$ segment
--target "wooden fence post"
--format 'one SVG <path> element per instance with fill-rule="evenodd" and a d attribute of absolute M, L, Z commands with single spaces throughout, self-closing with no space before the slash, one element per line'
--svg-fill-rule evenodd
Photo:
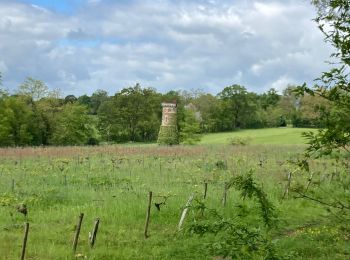
<path fill-rule="evenodd" d="M 98 217 L 95 221 L 93 230 L 91 234 L 90 240 L 90 244 L 91 248 L 94 246 L 96 238 L 99 225 L 100 220 L 99 219 Z"/>
<path fill-rule="evenodd" d="M 188 209 L 191 204 L 191 203 L 194 198 L 194 194 L 191 194 L 185 206 L 181 215 L 181 216 L 178 226 L 178 230 L 180 231 L 184 221 L 187 214 Z"/>
<path fill-rule="evenodd" d="M 21 260 L 24 260 L 25 259 L 25 255 L 26 249 L 27 241 L 29 230 L 29 224 L 27 221 L 25 224 L 25 232 L 23 241 L 22 250 L 21 256 Z"/>
<path fill-rule="evenodd" d="M 208 183 L 206 182 L 204 182 L 204 192 L 203 199 L 206 199 L 207 193 Z"/>
<path fill-rule="evenodd" d="M 84 213 L 81 213 L 79 217 L 78 222 L 76 229 L 76 231 L 73 242 L 73 251 L 76 252 L 76 250 L 78 242 L 80 231 L 84 215 Z"/>
<path fill-rule="evenodd" d="M 147 210 L 146 221 L 145 223 L 144 236 L 146 240 L 149 236 L 148 233 L 148 228 L 150 219 L 150 215 L 152 200 L 152 191 L 150 191 L 149 194 L 148 206 Z"/>
<path fill-rule="evenodd" d="M 285 197 L 288 197 L 289 193 L 289 191 L 291 183 L 292 176 L 292 172 L 289 172 L 288 175 L 288 181 L 285 191 L 283 195 L 283 198 L 281 199 L 285 199 Z"/>

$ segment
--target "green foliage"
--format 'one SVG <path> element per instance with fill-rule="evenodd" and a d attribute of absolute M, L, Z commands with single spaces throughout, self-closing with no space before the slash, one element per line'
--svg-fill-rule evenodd
<path fill-rule="evenodd" d="M 349 23 L 350 17 L 350 5 L 348 1 L 340 0 L 326 0 L 324 1 L 313 1 L 318 10 L 318 15 L 315 20 L 318 26 L 325 36 L 325 41 L 330 43 L 336 49 L 332 56 L 339 66 L 332 68 L 329 72 L 324 72 L 318 80 L 318 84 L 312 88 L 308 88 L 305 84 L 299 87 L 298 91 L 302 94 L 306 93 L 320 97 L 330 102 L 331 111 L 327 116 L 324 125 L 326 127 L 317 134 L 307 135 L 310 141 L 310 145 L 306 153 L 306 157 L 314 156 L 318 157 L 334 152 L 344 151 L 350 154 L 350 122 L 349 118 L 350 110 L 350 77 L 349 73 L 350 65 L 350 27 Z"/>
<path fill-rule="evenodd" d="M 33 105 L 30 99 L 23 97 L 6 97 L 0 100 L 0 146 L 24 146 L 30 144 L 33 139 L 35 135 L 33 124 L 35 121 L 35 116 L 33 112 Z"/>
<path fill-rule="evenodd" d="M 77 104 L 73 104 L 67 103 L 62 107 L 62 111 L 57 115 L 56 120 L 57 124 L 53 132 L 51 142 L 57 145 L 82 145 L 87 144 L 89 140 L 94 139 L 98 140 L 98 134 L 96 128 L 96 120 L 93 119 L 93 117 L 87 114 L 87 108 L 83 106 Z"/>
<path fill-rule="evenodd" d="M 175 126 L 161 126 L 159 131 L 157 143 L 159 144 L 174 145 L 179 144 L 179 136 L 176 124 Z"/>
<path fill-rule="evenodd" d="M 202 236 L 211 234 L 215 235 L 215 239 L 209 244 L 210 254 L 225 257 L 231 257 L 234 259 L 252 259 L 256 258 L 271 259 L 279 259 L 274 247 L 265 231 L 253 225 L 247 226 L 242 219 L 232 218 L 227 218 L 221 215 L 214 209 L 207 209 L 203 201 L 198 203 L 194 208 L 203 212 L 206 208 L 210 215 L 203 220 L 192 222 L 188 229 L 188 232 Z M 234 177 L 227 183 L 227 188 L 235 188 L 241 192 L 241 196 L 244 200 L 247 198 L 255 198 L 258 203 L 260 210 L 260 215 L 265 225 L 269 228 L 274 227 L 276 217 L 274 207 L 260 187 L 253 181 L 252 172 Z M 241 218 L 247 218 L 246 213 Z"/>
<path fill-rule="evenodd" d="M 161 111 L 161 102 L 160 96 L 153 88 L 142 88 L 138 83 L 133 87 L 123 89 L 112 98 L 101 104 L 98 111 L 99 123 L 99 127 L 105 139 L 119 142 L 132 141 L 154 141 L 157 137 L 160 123 Z"/>
<path fill-rule="evenodd" d="M 233 86 L 226 87 L 218 94 L 218 98 L 222 101 L 221 105 L 222 107 L 221 114 L 222 112 L 223 127 L 224 128 L 220 130 L 233 130 L 237 128 L 255 127 L 260 125 L 257 119 L 256 115 L 257 107 L 256 109 L 257 103 L 255 102 L 256 98 L 256 94 L 248 92 L 245 87 L 237 85 L 231 85 Z"/>
<path fill-rule="evenodd" d="M 262 122 L 265 127 L 283 127 L 287 126 L 287 119 L 288 121 L 287 115 L 284 111 L 280 106 L 268 106 L 265 110 L 261 110 L 259 114 L 260 117 Z"/>
<path fill-rule="evenodd" d="M 261 105 L 264 110 L 265 110 L 269 107 L 273 107 L 277 106 L 277 105 L 281 98 L 280 96 L 274 88 L 271 88 L 271 89 L 266 92 L 268 93 L 263 93 L 261 96 Z"/>
<path fill-rule="evenodd" d="M 271 227 L 275 224 L 276 217 L 274 207 L 271 202 L 267 198 L 267 196 L 263 190 L 257 185 L 253 179 L 252 174 L 252 169 L 248 174 L 240 175 L 233 177 L 228 183 L 228 187 L 234 187 L 241 192 L 241 197 L 244 199 L 248 198 L 252 198 L 256 199 L 260 208 L 260 215 L 263 221 L 266 226 Z"/>
<path fill-rule="evenodd" d="M 45 83 L 39 80 L 34 79 L 30 77 L 28 77 L 19 87 L 18 91 L 16 92 L 20 95 L 28 96 L 32 98 L 34 100 L 38 100 L 42 98 L 47 96 L 49 93 L 48 88 L 45 84 Z"/>
<path fill-rule="evenodd" d="M 77 98 L 73 95 L 67 95 L 64 100 L 65 103 L 75 103 L 77 100 Z"/>
<path fill-rule="evenodd" d="M 291 123 L 297 127 L 321 127 L 332 122 L 327 118 L 338 118 L 345 121 L 344 111 L 336 108 L 329 109 L 330 105 L 322 102 L 316 97 L 312 95 L 297 97 L 293 91 L 295 87 L 289 86 L 281 96 L 273 89 L 260 95 L 247 91 L 245 87 L 234 85 L 225 88 L 216 96 L 200 91 L 170 91 L 163 95 L 151 88 L 142 88 L 138 83 L 133 87 L 125 88 L 110 97 L 105 90 L 96 90 L 91 96 L 83 95 L 77 98 L 71 94 L 61 99 L 58 91 L 49 91 L 46 85 L 42 81 L 31 78 L 27 78 L 19 88 L 16 95 L 10 97 L 9 93 L 3 90 L 0 91 L 2 123 L 0 127 L 0 146 L 21 145 L 82 144 L 86 138 L 72 132 L 72 136 L 77 135 L 82 137 L 66 138 L 61 138 L 57 130 L 61 128 L 74 131 L 74 127 L 69 128 L 58 125 L 64 122 L 61 115 L 66 104 L 77 104 L 87 107 L 87 112 L 82 110 L 82 116 L 93 115 L 87 122 L 91 124 L 89 137 L 85 144 L 97 144 L 101 141 L 107 142 L 155 142 L 158 137 L 161 119 L 161 101 L 177 102 L 177 129 L 161 130 L 161 140 L 166 132 L 179 132 L 178 137 L 166 141 L 166 143 L 173 144 L 180 142 L 190 144 L 200 142 L 203 133 L 235 130 L 250 128 L 275 127 L 284 126 Z M 28 110 L 17 118 L 16 113 L 24 109 Z M 10 103 L 18 103 L 8 110 Z"/>
<path fill-rule="evenodd" d="M 94 92 L 91 97 L 90 100 L 86 99 L 86 97 L 82 98 L 81 101 L 81 102 L 86 104 L 84 105 L 88 105 L 91 114 L 96 115 L 99 108 L 107 99 L 108 101 L 108 94 L 106 91 L 102 90 L 98 90 Z"/>
<path fill-rule="evenodd" d="M 246 145 L 250 143 L 251 142 L 251 138 L 249 137 L 242 137 L 236 136 L 238 137 L 232 137 L 228 139 L 228 143 L 232 145 Z"/>
<path fill-rule="evenodd" d="M 221 130 L 221 114 L 220 101 L 214 96 L 208 93 L 205 93 L 201 94 L 196 98 L 191 101 L 194 105 L 199 113 L 200 113 L 201 121 L 200 123 L 201 131 L 206 133 L 211 132 L 216 132 Z"/>
<path fill-rule="evenodd" d="M 208 221 L 201 221 L 192 223 L 188 228 L 188 232 L 202 236 L 212 234 L 215 236 L 215 240 L 207 246 L 205 250 L 209 250 L 210 254 L 216 256 L 220 256 L 224 258 L 229 257 L 233 259 L 278 259 L 278 256 L 273 245 L 260 229 L 240 224 L 231 219 L 227 219 L 220 215 L 215 210 L 211 210 L 212 218 Z"/>
<path fill-rule="evenodd" d="M 215 162 L 215 167 L 220 170 L 227 170 L 227 162 L 223 160 L 219 160 Z"/>
<path fill-rule="evenodd" d="M 89 96 L 85 94 L 86 95 L 79 96 L 77 100 L 78 103 L 82 105 L 84 105 L 89 108 L 91 108 L 91 97 L 89 97 Z"/>
<path fill-rule="evenodd" d="M 179 134 L 180 142 L 186 144 L 192 144 L 190 145 L 197 143 L 201 140 L 202 135 L 201 134 L 200 123 L 198 119 L 196 117 L 195 111 L 189 108 L 186 108 L 184 112 L 184 120 L 180 122 L 179 122 L 181 130 Z"/>
<path fill-rule="evenodd" d="M 212 145 L 160 147 L 155 145 L 121 144 L 98 147 L 73 147 L 17 148 L 1 149 L 0 166 L 0 250 L 2 259 L 17 259 L 23 239 L 23 224 L 25 217 L 15 209 L 18 204 L 25 203 L 28 208 L 28 220 L 31 224 L 30 239 L 32 247 L 28 247 L 28 259 L 68 259 L 72 257 L 71 243 L 77 218 L 81 212 L 85 214 L 77 252 L 89 259 L 138 259 L 150 256 L 155 259 L 210 259 L 231 255 L 233 259 L 262 259 L 276 257 L 294 259 L 347 259 L 350 252 L 349 222 L 343 220 L 342 210 L 331 209 L 327 211 L 311 201 L 295 198 L 295 193 L 286 200 L 280 200 L 286 183 L 285 172 L 290 166 L 283 163 L 286 159 L 295 158 L 304 148 L 296 145 L 250 145 L 244 146 Z M 348 201 L 350 183 L 347 164 L 333 165 L 329 158 L 312 162 L 314 173 L 308 195 L 316 200 L 326 194 L 339 194 L 344 202 Z M 278 213 L 279 225 L 270 230 L 261 216 L 261 208 L 257 197 L 248 189 L 245 200 L 239 186 L 251 187 L 251 181 L 245 180 L 242 185 L 234 185 L 228 190 L 226 207 L 222 207 L 223 185 L 233 176 L 229 171 L 219 169 L 216 165 L 226 165 L 226 169 L 233 169 L 235 174 L 244 173 L 251 168 L 257 169 L 252 174 L 254 185 L 265 192 Z M 198 199 L 203 193 L 203 180 L 208 183 L 207 198 L 199 202 L 193 201 L 184 223 L 184 231 L 192 226 L 197 228 L 189 233 L 176 232 L 181 212 L 189 194 L 195 192 Z M 150 238 L 146 240 L 142 238 L 149 191 L 153 191 L 154 198 L 151 209 Z M 100 217 L 101 223 L 95 247 L 91 250 L 88 243 L 88 234 L 96 217 Z M 298 181 L 305 188 L 310 176 L 306 174 L 294 174 L 292 188 Z M 327 202 L 341 206 L 330 198 Z M 260 159 L 264 159 L 263 167 L 258 165 Z M 159 211 L 154 203 L 162 203 Z M 287 136 L 279 129 L 269 129 L 278 130 L 280 135 Z M 15 183 L 12 190 L 12 179 Z M 342 220 L 335 221 L 341 216 Z"/>

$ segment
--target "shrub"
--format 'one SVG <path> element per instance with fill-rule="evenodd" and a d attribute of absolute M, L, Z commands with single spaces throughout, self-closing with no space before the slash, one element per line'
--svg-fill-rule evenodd
<path fill-rule="evenodd" d="M 228 139 L 229 144 L 234 145 L 246 145 L 250 143 L 251 141 L 251 137 L 233 137 Z"/>

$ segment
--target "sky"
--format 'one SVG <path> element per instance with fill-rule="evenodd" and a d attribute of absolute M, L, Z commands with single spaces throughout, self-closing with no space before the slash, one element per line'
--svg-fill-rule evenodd
<path fill-rule="evenodd" d="M 305 82 L 309 84 L 330 66 L 326 63 L 333 49 L 323 41 L 323 36 L 313 20 L 317 14 L 309 0 L 0 0 L 0 71 L 3 77 L 3 86 L 14 92 L 27 77 L 43 80 L 50 89 L 60 89 L 63 95 L 77 95 L 90 94 L 99 89 L 105 90 L 111 95 L 126 87 L 134 86 L 138 82 L 144 87 L 152 87 L 163 93 L 172 90 L 186 90 L 201 89 L 206 92 L 217 94 L 225 87 L 235 84 L 243 85 L 250 91 L 261 93 L 273 88 L 281 91 L 289 84 L 299 85 Z"/>

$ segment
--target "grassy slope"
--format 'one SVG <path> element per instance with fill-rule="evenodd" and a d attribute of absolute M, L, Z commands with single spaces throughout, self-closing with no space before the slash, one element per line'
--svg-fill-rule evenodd
<path fill-rule="evenodd" d="M 241 130 L 233 132 L 220 133 L 208 134 L 203 137 L 200 143 L 203 144 L 227 144 L 229 143 L 228 139 L 234 137 L 250 138 L 250 143 L 253 144 L 305 144 L 307 140 L 301 135 L 303 132 L 310 131 L 316 131 L 315 129 L 303 128 L 270 128 L 266 129 L 259 129 Z"/>

